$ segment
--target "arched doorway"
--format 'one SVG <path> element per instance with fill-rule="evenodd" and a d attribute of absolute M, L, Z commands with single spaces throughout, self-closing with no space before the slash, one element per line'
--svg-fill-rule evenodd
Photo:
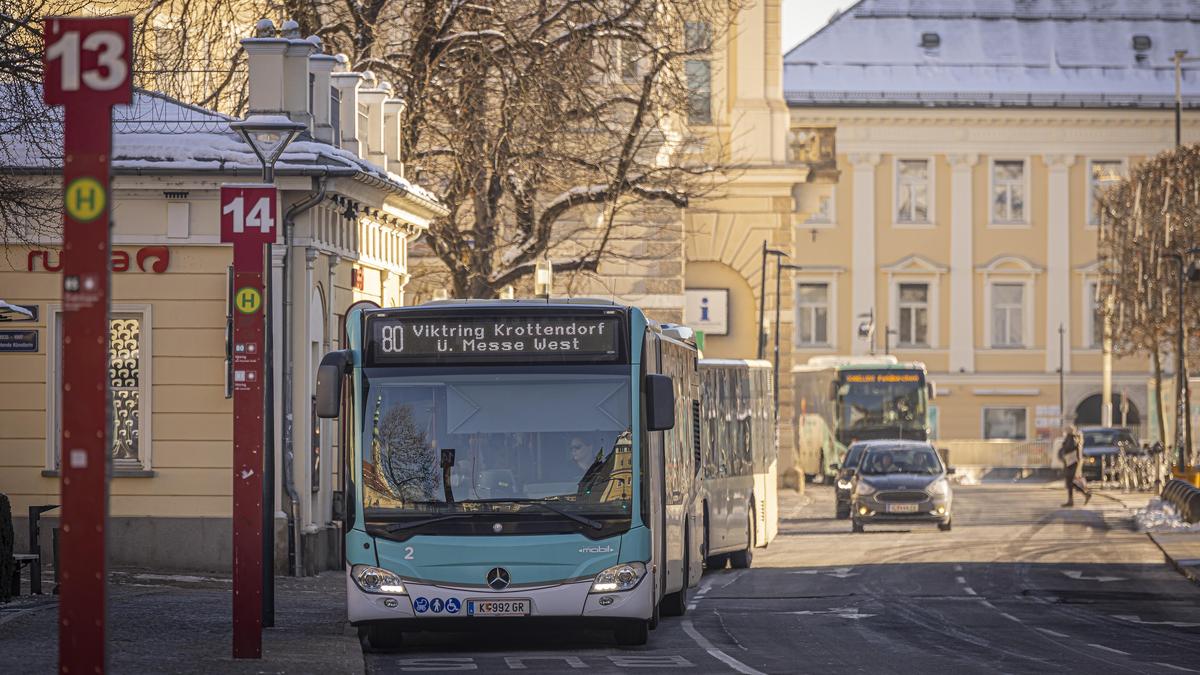
<path fill-rule="evenodd" d="M 1078 404 L 1075 411 L 1075 426 L 1100 426 L 1103 420 L 1102 411 L 1103 395 L 1098 393 L 1087 397 Z M 1132 400 L 1126 399 L 1119 393 L 1114 393 L 1112 417 L 1114 425 L 1128 427 L 1136 429 L 1140 426 L 1140 413 L 1136 405 Z M 1123 402 L 1128 406 L 1123 413 L 1122 408 Z"/>

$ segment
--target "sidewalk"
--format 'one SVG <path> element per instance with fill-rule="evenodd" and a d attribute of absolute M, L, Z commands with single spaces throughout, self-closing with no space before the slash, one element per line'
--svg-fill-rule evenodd
<path fill-rule="evenodd" d="M 319 673 L 329 675 L 364 672 L 364 662 L 356 631 L 345 622 L 345 582 L 342 573 L 327 572 L 318 577 L 299 578 L 279 577 L 276 588 L 276 627 L 264 631 L 262 660 L 233 660 L 231 656 L 231 582 L 228 578 L 179 575 L 161 575 L 135 570 L 121 570 L 110 575 L 108 629 L 109 673 L 167 673 L 190 674 L 229 673 Z M 0 673 L 54 673 L 57 669 L 57 600 L 55 596 L 25 596 L 14 604 L 0 607 Z"/>
<path fill-rule="evenodd" d="M 1191 581 L 1200 584 L 1200 532 L 1192 531 L 1150 531 L 1146 534 L 1160 548 L 1169 564 Z M 1107 491 L 1096 490 L 1097 495 L 1118 502 L 1130 510 L 1145 508 L 1150 500 L 1156 498 L 1155 494 L 1142 492 L 1136 493 L 1125 493 L 1117 490 Z"/>

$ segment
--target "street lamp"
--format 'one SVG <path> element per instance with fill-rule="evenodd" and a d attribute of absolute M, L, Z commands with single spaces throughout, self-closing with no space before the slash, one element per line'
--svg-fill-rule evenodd
<path fill-rule="evenodd" d="M 766 277 L 767 259 L 768 255 L 773 255 L 779 257 L 788 257 L 787 253 L 781 250 L 768 248 L 766 239 L 762 241 L 762 247 L 761 269 L 760 276 L 760 303 L 757 358 L 760 360 L 764 358 L 766 338 L 765 333 L 765 327 Z"/>
<path fill-rule="evenodd" d="M 885 323 L 885 328 L 884 332 L 885 340 L 885 356 L 890 354 L 890 340 L 893 335 L 898 336 L 898 330 L 890 328 L 890 325 Z"/>
<path fill-rule="evenodd" d="M 232 122 L 229 127 L 237 132 L 251 148 L 259 160 L 262 167 L 262 183 L 272 183 L 274 179 L 274 166 L 286 148 L 300 132 L 306 129 L 306 125 L 292 121 L 284 115 L 262 115 L 256 114 L 248 116 L 245 120 Z"/>
<path fill-rule="evenodd" d="M 779 382 L 780 354 L 781 291 L 781 284 L 782 270 L 801 270 L 802 266 L 782 262 L 783 256 L 776 256 L 776 263 L 775 314 L 774 337 L 774 345 L 773 380 L 775 416 L 778 420 L 780 387 Z"/>
<path fill-rule="evenodd" d="M 1186 62 L 1195 62 L 1200 61 L 1200 57 L 1186 57 L 1187 50 L 1176 50 L 1173 55 L 1173 59 L 1175 71 L 1175 144 L 1177 148 L 1182 145 L 1181 138 L 1182 96 L 1182 65 Z"/>
<path fill-rule="evenodd" d="M 274 534 L 275 468 L 273 333 L 273 315 L 270 288 L 271 276 L 269 263 L 263 280 L 264 298 L 264 374 L 264 450 L 262 523 L 263 587 L 262 610 L 264 627 L 274 627 Z M 274 184 L 274 167 L 286 148 L 306 126 L 291 120 L 283 115 L 266 115 L 254 114 L 243 120 L 230 123 L 230 128 L 239 134 L 259 159 L 263 183 Z M 285 246 L 282 275 L 283 285 L 281 298 L 285 313 L 288 305 L 290 246 Z M 284 363 L 290 362 L 287 335 L 284 344 Z M 286 325 L 289 318 L 285 315 L 284 320 Z"/>

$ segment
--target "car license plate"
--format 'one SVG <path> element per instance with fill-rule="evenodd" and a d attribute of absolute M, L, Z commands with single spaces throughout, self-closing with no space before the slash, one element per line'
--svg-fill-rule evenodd
<path fill-rule="evenodd" d="M 528 616 L 531 612 L 531 600 L 525 599 L 487 600 L 483 599 L 467 599 L 467 615 L 472 616 Z"/>
<path fill-rule="evenodd" d="M 914 513 L 918 511 L 918 504 L 887 504 L 887 511 L 890 513 Z"/>

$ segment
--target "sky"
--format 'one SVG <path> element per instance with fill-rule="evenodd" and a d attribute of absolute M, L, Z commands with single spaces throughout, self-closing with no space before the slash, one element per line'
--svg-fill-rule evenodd
<path fill-rule="evenodd" d="M 824 26 L 835 11 L 840 11 L 854 4 L 854 0 L 782 0 L 782 46 L 784 54 L 800 42 Z"/>

